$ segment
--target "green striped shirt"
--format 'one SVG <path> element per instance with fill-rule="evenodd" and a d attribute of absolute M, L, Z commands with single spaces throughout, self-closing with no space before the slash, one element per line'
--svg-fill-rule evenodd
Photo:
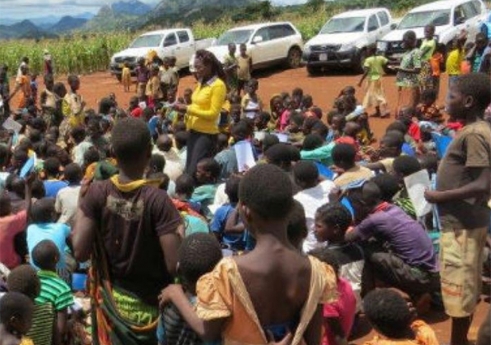
<path fill-rule="evenodd" d="M 32 322 L 32 326 L 26 336 L 32 340 L 35 345 L 52 345 L 53 328 L 55 317 L 53 306 L 49 303 L 45 303 L 43 304 L 36 304 L 34 307 Z"/>
<path fill-rule="evenodd" d="M 53 307 L 55 311 L 60 311 L 69 307 L 73 305 L 74 301 L 72 293 L 70 287 L 54 272 L 41 270 L 37 272 L 41 283 L 41 291 L 39 295 L 35 300 L 37 305 L 38 304 L 50 303 Z"/>

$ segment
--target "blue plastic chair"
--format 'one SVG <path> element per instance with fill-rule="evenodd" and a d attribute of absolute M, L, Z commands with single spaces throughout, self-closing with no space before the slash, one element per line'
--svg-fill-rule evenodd
<path fill-rule="evenodd" d="M 443 135 L 437 132 L 432 132 L 431 135 L 436 147 L 437 155 L 439 159 L 443 158 L 452 140 L 453 139 L 449 136 Z"/>

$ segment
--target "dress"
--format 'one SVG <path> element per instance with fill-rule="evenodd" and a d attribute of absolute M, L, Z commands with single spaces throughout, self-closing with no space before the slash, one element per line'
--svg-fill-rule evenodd
<path fill-rule="evenodd" d="M 375 106 L 386 105 L 387 101 L 386 100 L 384 91 L 382 85 L 383 66 L 387 64 L 388 59 L 382 56 L 373 56 L 365 59 L 364 67 L 368 69 L 368 81 L 366 94 L 363 101 L 363 108 L 366 109 L 370 107 Z"/>
<path fill-rule="evenodd" d="M 398 103 L 398 108 L 403 107 L 413 107 L 417 106 L 419 86 L 420 87 L 419 75 L 414 73 L 409 73 L 399 70 L 396 76 L 396 84 L 399 88 Z M 420 49 L 416 48 L 405 53 L 402 58 L 400 66 L 401 69 L 421 69 L 422 65 L 421 60 L 421 54 Z"/>
<path fill-rule="evenodd" d="M 424 39 L 421 45 L 420 49 L 421 51 L 425 50 L 425 53 L 421 57 L 421 63 L 420 82 L 422 90 L 429 89 L 433 88 L 433 77 L 432 79 L 433 74 L 431 65 L 430 60 L 436 48 L 436 43 L 435 39 L 429 39 L 431 40 Z"/>
<path fill-rule="evenodd" d="M 260 344 L 268 344 L 268 340 L 259 320 L 236 263 L 232 258 L 225 258 L 217 265 L 213 271 L 201 277 L 197 284 L 198 300 L 196 309 L 198 317 L 206 321 L 222 318 L 228 318 L 222 332 L 223 344 L 247 344 L 251 345 Z M 309 293 L 306 303 L 302 309 L 299 323 L 293 338 L 292 345 L 297 345 L 302 342 L 304 333 L 319 304 L 330 303 L 336 299 L 336 282 L 334 273 L 331 267 L 310 256 L 309 258 L 312 269 Z"/>

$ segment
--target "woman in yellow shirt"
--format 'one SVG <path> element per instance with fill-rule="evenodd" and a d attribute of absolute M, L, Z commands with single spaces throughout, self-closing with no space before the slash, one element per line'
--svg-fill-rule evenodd
<path fill-rule="evenodd" d="M 186 125 L 189 132 L 189 137 L 187 143 L 187 150 L 186 173 L 194 176 L 198 162 L 204 158 L 213 157 L 215 149 L 216 138 L 219 131 L 218 125 L 222 108 L 226 99 L 226 77 L 221 64 L 218 60 L 212 53 L 205 50 L 198 50 L 196 53 L 195 62 L 196 76 L 198 80 L 198 84 L 192 95 L 192 101 L 191 105 L 177 104 L 173 107 L 176 111 L 186 111 Z"/>

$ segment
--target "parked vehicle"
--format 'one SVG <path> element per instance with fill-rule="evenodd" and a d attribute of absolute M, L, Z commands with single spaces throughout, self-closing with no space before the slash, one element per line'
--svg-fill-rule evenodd
<path fill-rule="evenodd" d="M 371 9 L 350 11 L 339 14 L 333 17 L 325 23 L 318 35 L 314 37 L 305 44 L 303 58 L 306 64 L 308 73 L 312 75 L 318 73 L 322 68 L 339 67 L 349 67 L 359 72 L 363 72 L 363 64 L 366 57 L 366 49 L 370 44 L 374 44 L 381 38 L 391 30 L 392 20 L 390 12 L 384 8 Z"/>
<path fill-rule="evenodd" d="M 487 15 L 487 16 L 481 27 L 481 30 L 479 31 L 483 32 L 491 41 L 491 10 Z"/>
<path fill-rule="evenodd" d="M 253 70 L 258 69 L 277 64 L 285 63 L 289 68 L 295 68 L 299 66 L 301 62 L 303 43 L 301 35 L 297 29 L 290 22 L 275 22 L 273 23 L 264 23 L 245 26 L 231 29 L 222 34 L 213 46 L 207 49 L 215 55 L 219 61 L 223 63 L 228 52 L 228 45 L 232 43 L 237 45 L 237 52 L 240 44 L 246 44 L 248 55 L 251 56 Z M 194 54 L 189 63 L 191 72 L 194 72 Z"/>
<path fill-rule="evenodd" d="M 176 66 L 180 69 L 188 67 L 188 63 L 191 56 L 199 49 L 205 49 L 211 46 L 214 42 L 214 38 L 199 40 L 195 40 L 192 31 L 188 29 L 175 28 L 148 32 L 141 35 L 132 42 L 127 49 L 117 53 L 112 56 L 110 64 L 110 72 L 119 79 L 121 78 L 121 73 L 124 63 L 128 61 L 132 74 L 136 66 L 138 58 L 142 57 L 146 57 L 150 50 L 154 50 L 161 59 L 167 56 L 174 56 L 176 59 Z"/>
<path fill-rule="evenodd" d="M 462 30 L 466 30 L 468 34 L 468 40 L 473 41 L 478 33 L 485 18 L 486 12 L 485 6 L 481 0 L 445 0 L 430 3 L 414 8 L 405 15 L 396 28 L 385 36 L 378 42 L 377 47 L 380 52 L 391 59 L 391 64 L 398 65 L 404 52 L 402 44 L 402 39 L 405 32 L 412 29 L 416 34 L 417 38 L 420 42 L 424 36 L 424 27 L 428 25 L 435 25 L 435 35 L 439 44 L 445 45 L 448 52 L 452 41 Z"/>

